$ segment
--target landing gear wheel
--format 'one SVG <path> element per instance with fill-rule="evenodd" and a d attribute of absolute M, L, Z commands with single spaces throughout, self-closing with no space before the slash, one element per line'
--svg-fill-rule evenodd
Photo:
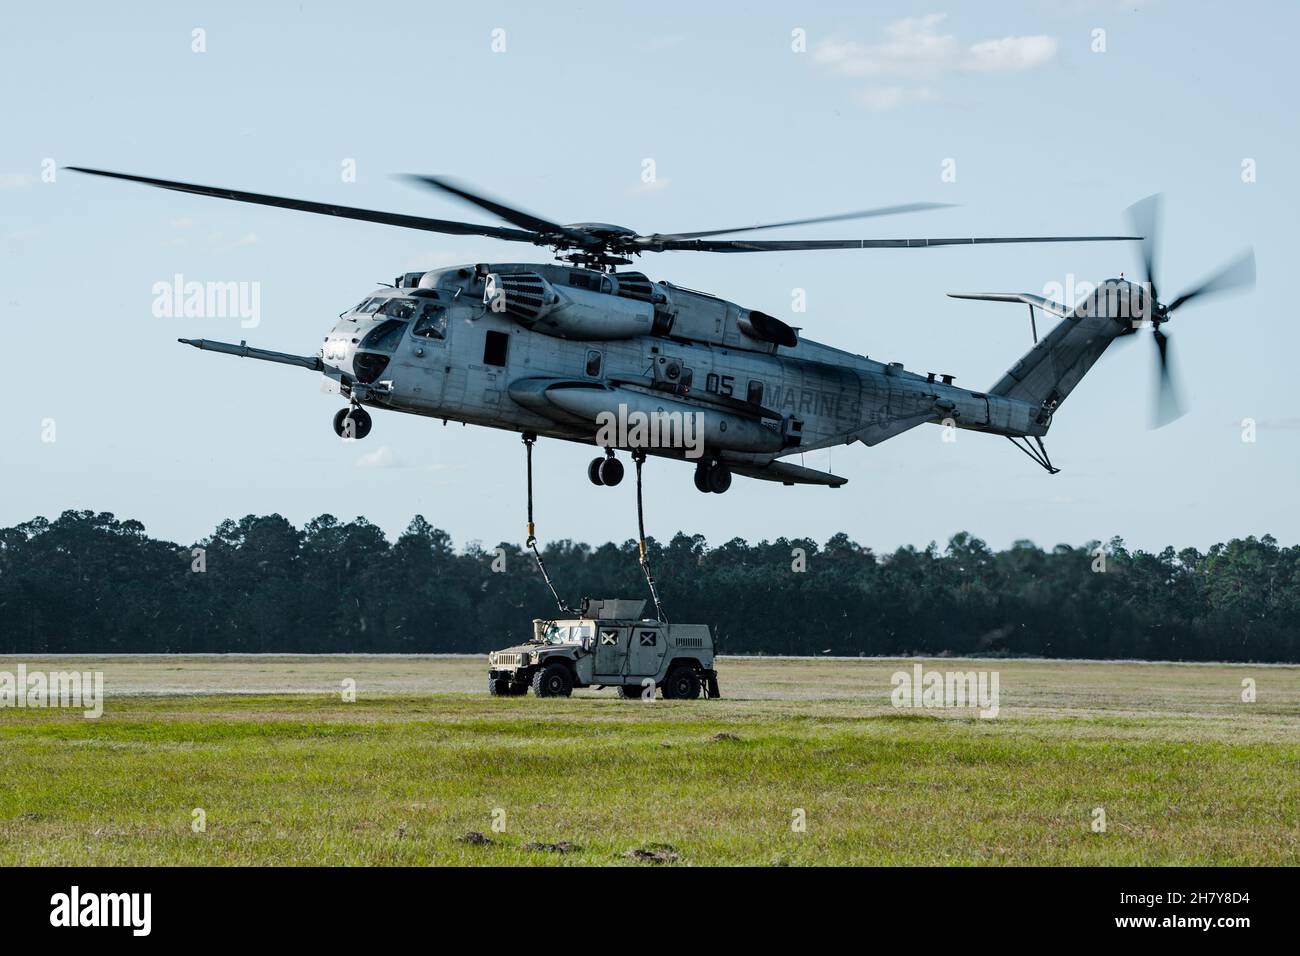
<path fill-rule="evenodd" d="M 707 465 L 701 464 L 696 467 L 694 474 L 694 483 L 697 490 L 703 493 L 710 493 Z"/>
<path fill-rule="evenodd" d="M 535 696 L 539 698 L 550 697 L 571 697 L 573 686 L 573 678 L 568 668 L 561 664 L 551 664 L 538 671 L 533 677 L 532 688 Z"/>
<path fill-rule="evenodd" d="M 590 463 L 587 470 L 588 477 L 592 484 L 599 486 L 604 484 L 601 475 L 601 470 L 605 460 L 601 458 L 595 458 Z"/>
<path fill-rule="evenodd" d="M 718 494 L 726 493 L 731 484 L 732 476 L 728 467 L 721 463 L 716 463 L 710 467 L 707 477 L 710 492 Z"/>
<path fill-rule="evenodd" d="M 617 688 L 617 694 L 619 698 L 627 700 L 641 699 L 644 688 L 639 685 L 622 685 Z"/>
<path fill-rule="evenodd" d="M 665 699 L 680 700 L 698 699 L 701 689 L 701 682 L 698 674 L 693 667 L 680 667 L 666 676 L 663 686 L 663 692 Z"/>
<path fill-rule="evenodd" d="M 509 688 L 509 684 L 508 680 L 500 678 L 490 678 L 488 680 L 488 691 L 491 696 L 507 696 Z"/>
<path fill-rule="evenodd" d="M 342 438 L 352 438 L 358 440 L 365 438 L 370 432 L 372 427 L 372 418 L 366 410 L 357 406 L 339 410 L 334 417 L 333 426 L 337 435 Z"/>
<path fill-rule="evenodd" d="M 612 487 L 618 485 L 624 477 L 624 466 L 619 460 L 613 457 L 609 457 L 599 462 L 598 475 L 602 484 Z"/>

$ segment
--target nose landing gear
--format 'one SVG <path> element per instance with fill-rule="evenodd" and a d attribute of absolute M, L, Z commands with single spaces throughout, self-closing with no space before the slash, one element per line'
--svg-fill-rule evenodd
<path fill-rule="evenodd" d="M 695 487 L 702 493 L 724 493 L 731 487 L 732 475 L 730 469 L 722 462 L 714 460 L 712 461 L 702 461 L 697 465 L 694 476 Z"/>
<path fill-rule="evenodd" d="M 359 406 L 351 406 L 340 410 L 334 415 L 333 426 L 336 433 L 340 438 L 361 440 L 370 433 L 372 426 L 372 419 L 369 413 L 363 408 Z"/>
<path fill-rule="evenodd" d="M 624 466 L 614 455 L 613 450 L 607 449 L 605 458 L 595 458 L 589 464 L 587 474 L 592 484 L 599 486 L 617 486 L 624 477 Z"/>

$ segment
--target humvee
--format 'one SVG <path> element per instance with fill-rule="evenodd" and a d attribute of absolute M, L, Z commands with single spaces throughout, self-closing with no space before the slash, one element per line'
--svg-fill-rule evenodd
<path fill-rule="evenodd" d="M 617 688 L 619 696 L 628 699 L 650 697 L 661 688 L 665 699 L 696 699 L 703 690 L 707 698 L 719 697 L 712 636 L 706 625 L 671 624 L 641 617 L 646 601 L 587 600 L 576 618 L 560 620 L 534 620 L 534 635 L 527 643 L 489 653 L 488 692 L 495 696 L 517 696 L 526 694 L 530 686 L 537 697 L 569 696 L 575 687 Z"/>

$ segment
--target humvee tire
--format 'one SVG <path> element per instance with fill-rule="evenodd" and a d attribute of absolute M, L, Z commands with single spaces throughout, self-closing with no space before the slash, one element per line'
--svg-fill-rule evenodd
<path fill-rule="evenodd" d="M 488 684 L 488 691 L 491 696 L 507 696 L 509 692 L 509 682 L 505 679 L 489 677 Z"/>
<path fill-rule="evenodd" d="M 547 666 L 537 671 L 532 680 L 532 689 L 535 696 L 539 698 L 548 697 L 571 697 L 573 686 L 573 677 L 568 667 L 562 664 L 556 663 Z"/>
<path fill-rule="evenodd" d="M 666 675 L 663 684 L 663 694 L 665 699 L 681 700 L 696 699 L 700 696 L 701 684 L 699 675 L 696 669 L 690 666 L 679 666 Z"/>

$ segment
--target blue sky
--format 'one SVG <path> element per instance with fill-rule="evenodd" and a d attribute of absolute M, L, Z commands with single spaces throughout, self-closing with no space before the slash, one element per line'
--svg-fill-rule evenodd
<path fill-rule="evenodd" d="M 1190 414 L 1162 431 L 1146 430 L 1154 361 L 1149 336 L 1115 345 L 1058 412 L 1047 446 L 1063 473 L 1050 478 L 1002 439 L 920 428 L 872 449 L 857 445 L 805 457 L 851 479 L 840 491 L 738 480 L 721 500 L 696 493 L 689 468 L 653 461 L 647 468 L 650 533 L 701 531 L 712 541 L 848 534 L 880 550 L 971 531 L 999 547 L 1024 537 L 1046 546 L 1122 536 L 1141 547 L 1200 546 L 1248 533 L 1300 539 L 1293 496 L 1300 425 L 1293 387 L 1299 333 L 1284 293 L 1297 254 L 1296 7 L 1281 3 L 1029 2 L 1019 3 L 470 4 L 294 3 L 6 5 L 0 25 L 5 137 L 0 142 L 0 300 L 10 357 L 0 525 L 83 507 L 141 519 L 153 534 L 191 542 L 227 516 L 278 511 L 298 524 L 319 513 L 368 517 L 393 535 L 419 512 L 462 544 L 522 537 L 523 454 L 517 436 L 380 412 L 365 443 L 340 444 L 329 425 L 338 403 L 309 372 L 194 352 L 174 339 L 201 336 L 311 354 L 336 314 L 395 273 L 430 265 L 516 259 L 528 249 L 229 203 L 44 170 L 47 160 L 445 218 L 490 219 L 394 180 L 393 173 L 450 174 L 558 221 L 608 220 L 648 232 L 699 229 L 914 201 L 958 202 L 959 208 L 772 234 L 811 238 L 1123 232 L 1125 206 L 1154 191 L 1166 192 L 1162 287 L 1174 293 L 1253 243 L 1260 280 L 1254 293 L 1188 306 L 1169 327 Z M 1118 244 L 721 256 L 660 254 L 638 264 L 654 277 L 709 290 L 801 325 L 806 336 L 916 369 L 952 372 L 966 387 L 987 388 L 1031 344 L 1023 308 L 948 300 L 945 291 L 1025 291 L 1134 271 L 1135 250 Z M 540 529 L 544 539 L 623 540 L 636 533 L 632 485 L 594 490 L 583 474 L 590 449 L 545 442 L 537 454 Z M 151 288 L 173 277 L 261 283 L 261 320 L 155 318 Z M 807 312 L 791 313 L 793 289 L 806 289 Z M 655 161 L 654 188 L 641 181 L 644 160 Z M 1245 418 L 1256 420 L 1256 442 L 1241 441 Z M 356 182 L 342 180 L 344 161 L 355 160 Z M 957 181 L 940 178 L 951 158 Z"/>

